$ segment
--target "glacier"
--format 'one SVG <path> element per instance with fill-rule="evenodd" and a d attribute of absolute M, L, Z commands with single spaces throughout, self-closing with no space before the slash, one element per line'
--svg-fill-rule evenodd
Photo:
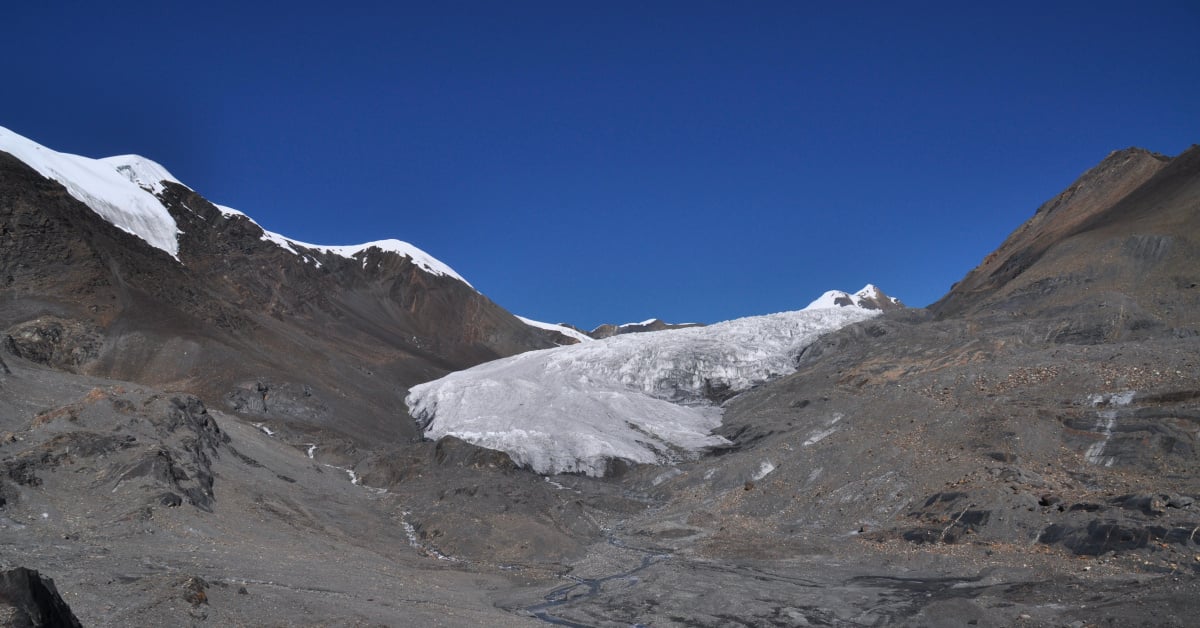
<path fill-rule="evenodd" d="M 796 355 L 823 334 L 881 313 L 857 305 L 840 306 L 818 300 L 804 310 L 743 318 L 707 326 L 616 336 L 598 341 L 525 353 L 476 366 L 411 388 L 405 402 L 428 439 L 453 436 L 486 448 L 504 451 L 517 463 L 544 474 L 571 473 L 604 476 L 612 460 L 665 465 L 694 457 L 707 448 L 728 444 L 727 440 L 711 432 L 720 425 L 722 410 L 710 402 L 711 391 L 740 391 L 793 371 Z"/>

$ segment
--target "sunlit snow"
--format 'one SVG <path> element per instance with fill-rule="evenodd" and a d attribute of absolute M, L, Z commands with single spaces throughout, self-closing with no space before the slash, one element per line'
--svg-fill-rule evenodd
<path fill-rule="evenodd" d="M 178 259 L 177 224 L 155 195 L 161 189 L 160 180 L 177 181 L 160 165 L 143 157 L 129 155 L 98 160 L 54 151 L 0 126 L 0 151 L 8 152 L 28 165 L 43 176 L 59 182 L 71 196 L 82 202 L 110 223 Z"/>
<path fill-rule="evenodd" d="M 580 342 L 594 342 L 594 339 L 572 328 L 561 325 L 542 322 L 526 318 L 518 315 L 517 318 L 527 325 L 560 333 L 566 336 L 577 340 Z"/>
<path fill-rule="evenodd" d="M 828 291 L 808 305 L 804 310 L 812 310 L 843 307 L 849 305 L 860 307 L 869 307 L 865 302 L 877 300 L 881 297 L 881 293 L 877 287 L 872 284 L 867 284 L 864 288 L 853 294 L 837 290 Z M 900 304 L 899 300 L 893 297 L 887 297 L 890 302 Z"/>
<path fill-rule="evenodd" d="M 603 475 L 610 460 L 619 459 L 640 463 L 666 463 L 694 456 L 699 451 L 728 442 L 710 432 L 721 424 L 721 410 L 707 402 L 706 391 L 745 390 L 758 383 L 791 372 L 797 354 L 820 335 L 879 313 L 856 306 L 782 313 L 734 320 L 709 326 L 616 336 L 604 340 L 527 353 L 487 363 L 412 388 L 406 400 L 412 415 L 432 440 L 449 435 L 486 447 L 507 452 L 517 462 L 544 474 L 568 472 Z"/>
<path fill-rule="evenodd" d="M 263 229 L 262 240 L 273 243 L 296 255 L 302 255 L 296 247 L 326 252 L 350 259 L 355 259 L 358 254 L 373 248 L 410 258 L 415 264 L 431 274 L 446 276 L 456 279 L 470 286 L 466 280 L 449 266 L 412 244 L 394 239 L 381 240 L 354 245 L 322 245 L 306 243 Z M 242 216 L 257 225 L 257 223 L 243 212 L 233 208 L 221 205 L 215 205 L 225 216 Z M 364 257 L 363 264 L 367 264 Z"/>
<path fill-rule="evenodd" d="M 115 226 L 140 238 L 178 260 L 177 223 L 156 195 L 162 193 L 164 181 L 182 184 L 161 165 L 149 159 L 136 155 L 125 155 L 96 159 L 54 151 L 0 126 L 0 151 L 9 152 L 43 176 L 57 181 L 73 196 Z M 447 265 L 412 244 L 394 239 L 380 240 L 357 245 L 337 246 L 307 244 L 264 230 L 263 240 L 269 241 L 297 255 L 302 255 L 295 247 L 308 248 L 351 258 L 372 248 L 410 258 L 414 264 L 433 274 L 448 276 L 471 285 Z M 224 215 L 249 217 L 241 211 L 221 205 L 215 205 Z"/>

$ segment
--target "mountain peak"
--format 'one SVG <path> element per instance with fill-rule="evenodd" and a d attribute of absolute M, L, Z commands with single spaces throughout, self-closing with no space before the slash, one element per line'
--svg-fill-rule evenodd
<path fill-rule="evenodd" d="M 846 307 L 854 307 L 869 310 L 881 310 L 898 309 L 906 307 L 900 300 L 889 296 L 873 284 L 868 284 L 857 292 L 852 294 L 838 290 L 827 291 L 803 309 L 812 310 Z"/>
<path fill-rule="evenodd" d="M 157 162 L 135 154 L 108 157 L 97 160 L 97 162 L 111 166 L 120 174 L 139 187 L 155 195 L 159 194 L 164 190 L 163 182 L 169 182 L 184 185 L 167 170 L 167 169 Z"/>
<path fill-rule="evenodd" d="M 161 197 L 168 183 L 190 189 L 160 164 L 143 156 L 132 154 L 95 159 L 53 150 L 0 126 L 0 151 L 8 152 L 44 177 L 57 181 L 74 197 L 119 229 L 132 234 L 179 261 L 179 227 Z M 386 239 L 359 244 L 330 246 L 304 243 L 264 229 L 262 239 L 300 256 L 299 247 L 359 260 L 371 248 L 409 258 L 413 263 L 428 273 L 450 277 L 470 286 L 469 282 L 446 264 L 412 244 L 396 239 Z M 262 229 L 260 225 L 241 211 L 220 205 L 215 205 L 225 217 L 240 216 Z"/>
<path fill-rule="evenodd" d="M 1026 292 L 1037 282 L 1055 281 L 1073 270 L 1076 275 L 1071 281 L 1082 285 L 1080 277 L 1095 271 L 1083 268 L 1092 262 L 1095 246 L 1110 244 L 1096 231 L 1104 225 L 1123 224 L 1130 228 L 1142 216 L 1149 213 L 1159 216 L 1175 215 L 1181 219 L 1174 226 L 1146 223 L 1138 228 L 1145 233 L 1154 232 L 1164 236 L 1178 236 L 1189 230 L 1183 226 L 1191 215 L 1185 191 L 1191 184 L 1195 166 L 1187 152 L 1173 159 L 1141 148 L 1129 148 L 1112 152 L 1099 163 L 1085 172 L 1065 190 L 1040 206 L 1032 216 L 1009 235 L 997 249 L 988 255 L 944 296 L 930 307 L 939 317 L 955 316 L 971 311 L 983 311 L 987 305 L 1009 300 L 1018 293 Z M 1045 260 L 1049 252 L 1090 232 L 1093 240 L 1088 246 L 1063 247 L 1061 259 Z M 1104 265 L 1112 270 L 1137 266 L 1110 262 Z M 1040 265 L 1040 272 L 1029 274 L 1030 269 Z"/>
<path fill-rule="evenodd" d="M 150 245 L 165 252 L 178 261 L 177 225 L 174 219 L 155 195 L 157 182 L 147 185 L 146 178 L 163 174 L 170 177 L 166 170 L 150 160 L 135 156 L 125 156 L 100 160 L 54 151 L 0 126 L 0 151 L 8 152 L 44 177 L 57 181 L 74 197 L 119 229 L 137 236 Z"/>

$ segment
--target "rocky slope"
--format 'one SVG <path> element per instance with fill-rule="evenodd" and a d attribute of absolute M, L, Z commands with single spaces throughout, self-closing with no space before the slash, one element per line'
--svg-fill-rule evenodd
<path fill-rule="evenodd" d="M 11 155 L 0 153 L 0 332 L 10 352 L 57 368 L 186 390 L 229 410 L 298 430 L 329 429 L 354 442 L 403 441 L 417 436 L 400 403 L 409 386 L 477 363 L 530 349 L 554 346 L 550 335 L 522 323 L 455 276 L 429 270 L 428 265 L 377 246 L 363 249 L 353 255 L 278 241 L 245 216 L 213 205 L 192 190 L 171 181 L 154 182 L 157 200 L 178 226 L 176 261 L 167 252 L 120 228 L 73 196 L 58 181 L 48 180 Z"/>
<path fill-rule="evenodd" d="M 1200 327 L 1200 268 L 1196 263 L 1200 238 L 1200 186 L 1196 183 L 1200 165 L 1200 150 L 1195 147 L 1172 159 L 1135 148 L 1116 152 L 1084 174 L 1076 183 L 1037 210 L 1036 214 L 930 309 L 940 317 L 1033 318 L 1092 308 L 1106 310 L 1097 317 L 1109 319 L 1107 323 L 1081 322 L 1057 333 L 1101 337 L 1099 325 L 1124 327 L 1133 332 L 1148 325 L 1187 328 Z"/>

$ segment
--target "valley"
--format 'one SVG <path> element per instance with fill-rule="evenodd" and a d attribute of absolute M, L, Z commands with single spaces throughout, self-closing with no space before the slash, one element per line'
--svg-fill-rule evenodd
<path fill-rule="evenodd" d="M 1200 553 L 1200 148 L 1170 158 L 1138 149 L 1116 151 L 1045 205 L 940 300 L 926 308 L 905 307 L 876 288 L 825 294 L 805 309 L 705 326 L 639 330 L 592 341 L 511 315 L 434 257 L 397 239 L 344 248 L 305 244 L 265 231 L 243 212 L 213 205 L 148 159 L 66 157 L 0 128 L 0 572 L 29 568 L 50 579 L 81 625 L 562 626 L 1190 625 L 1198 608 Z M 15 626 L 50 612 L 17 600 L 0 611 Z M 123 212 L 100 212 L 121 194 L 140 199 Z M 108 179 L 97 192 L 70 168 Z"/>

